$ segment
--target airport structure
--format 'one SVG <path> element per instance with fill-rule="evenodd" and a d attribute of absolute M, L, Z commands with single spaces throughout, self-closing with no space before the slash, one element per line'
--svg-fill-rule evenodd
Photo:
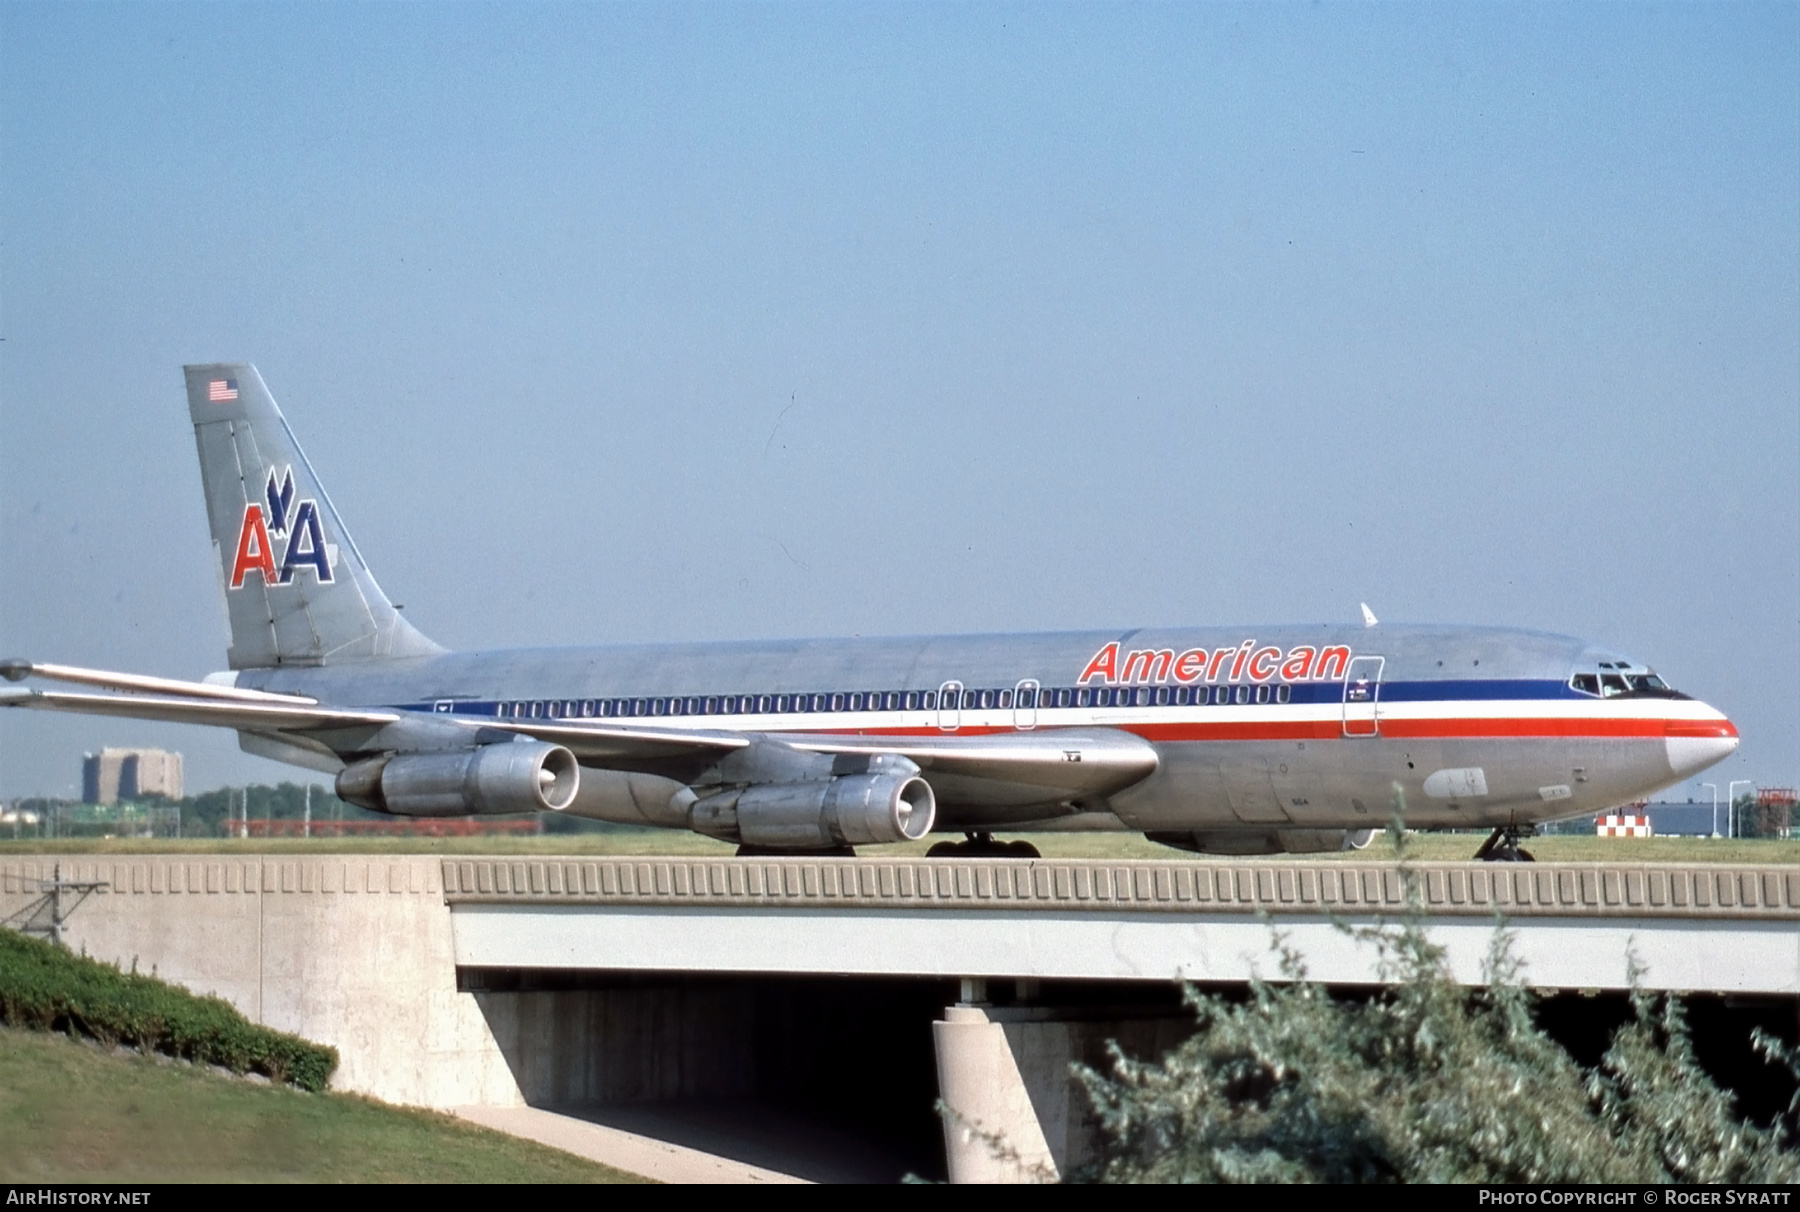
<path fill-rule="evenodd" d="M 813 1171 L 813 1177 L 896 1177 L 908 1171 L 966 1181 L 1028 1180 L 1062 1174 L 1093 1155 L 1098 1132 L 1068 1071 L 1073 1060 L 1104 1066 L 1108 1040 L 1139 1057 L 1155 1057 L 1191 1030 L 1175 981 L 1222 988 L 1280 974 L 1270 944 L 1278 928 L 1315 978 L 1342 987 L 1381 982 L 1378 949 L 1341 928 L 1394 920 L 1414 896 L 1459 980 L 1479 984 L 1498 914 L 1507 919 L 1531 984 L 1548 990 L 1625 990 L 1634 955 L 1646 989 L 1701 991 L 1782 1007 L 1790 1024 L 1800 995 L 1800 869 L 1773 865 L 1635 863 L 1424 863 L 1409 875 L 1389 861 L 1295 861 L 766 858 L 213 856 L 34 856 L 0 861 L 0 918 L 15 928 L 44 930 L 54 918 L 67 946 L 226 998 L 254 1020 L 338 1047 L 338 1087 L 395 1102 L 442 1108 L 548 1107 L 611 1123 L 655 1109 L 749 1104 L 796 1108 L 884 1153 L 889 1170 Z"/>
<path fill-rule="evenodd" d="M 151 796 L 162 796 L 176 801 L 184 796 L 183 759 L 180 753 L 148 748 L 107 748 L 95 753 L 85 754 L 83 760 L 83 803 L 104 805 Z"/>

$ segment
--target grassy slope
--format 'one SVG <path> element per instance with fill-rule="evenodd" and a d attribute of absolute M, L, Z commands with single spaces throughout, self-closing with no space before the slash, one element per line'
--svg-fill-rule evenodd
<path fill-rule="evenodd" d="M 634 1177 L 564 1153 L 427 1112 L 397 1108 L 350 1096 L 315 1095 L 228 1078 L 192 1065 L 103 1052 L 63 1036 L 0 1029 L 0 1182 L 633 1182 Z"/>
<path fill-rule="evenodd" d="M 645 830 L 521 837 L 337 839 L 45 840 L 0 840 L 0 859 L 33 853 L 82 854 L 478 854 L 730 856 L 736 847 L 691 833 Z M 1717 840 L 1680 838 L 1602 839 L 1589 835 L 1532 838 L 1526 845 L 1540 861 L 1800 863 L 1800 840 Z M 1136 834 L 1002 834 L 1006 837 L 1029 837 L 1046 857 L 1177 859 L 1194 857 L 1153 843 Z M 1472 857 L 1486 833 L 1430 834 L 1412 834 L 1420 860 L 1464 860 Z M 871 858 L 923 855 L 929 842 L 864 848 L 864 855 Z M 1293 856 L 1303 861 L 1338 858 L 1379 860 L 1390 856 L 1381 840 L 1362 852 Z M 1285 856 L 1251 861 L 1293 861 Z"/>

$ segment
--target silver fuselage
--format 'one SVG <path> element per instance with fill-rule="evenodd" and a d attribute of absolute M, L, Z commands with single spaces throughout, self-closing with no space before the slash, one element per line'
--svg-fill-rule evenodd
<path fill-rule="evenodd" d="M 338 667 L 243 672 L 238 685 L 307 694 L 328 702 L 472 719 L 594 719 L 634 727 L 869 737 L 976 736 L 1098 727 L 1132 733 L 1155 746 L 1159 764 L 1144 780 L 1096 801 L 1046 802 L 1039 792 L 927 773 L 939 800 L 939 831 L 1081 821 L 1139 831 L 1254 832 L 1370 828 L 1399 812 L 1412 827 L 1523 825 L 1591 813 L 1642 798 L 1729 754 L 1737 732 L 1720 711 L 1678 695 L 1589 695 L 1571 687 L 1572 674 L 1627 659 L 1576 639 L 1517 630 L 1385 625 L 1140 630 L 1113 632 L 785 641 L 465 652 Z M 583 773 L 596 814 L 647 824 L 678 824 L 608 783 L 603 772 Z M 686 783 L 702 774 L 698 758 L 637 763 L 642 773 Z"/>

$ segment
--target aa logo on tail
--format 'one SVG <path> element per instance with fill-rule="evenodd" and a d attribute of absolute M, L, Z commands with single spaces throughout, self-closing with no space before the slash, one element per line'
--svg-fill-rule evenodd
<path fill-rule="evenodd" d="M 298 568 L 311 568 L 320 583 L 332 583 L 333 551 L 325 541 L 316 501 L 310 498 L 295 502 L 290 466 L 270 470 L 265 491 L 266 504 L 247 503 L 233 562 L 230 589 L 241 588 L 249 571 L 259 571 L 265 585 L 290 585 Z M 275 562 L 274 542 L 286 540 L 278 570 Z"/>

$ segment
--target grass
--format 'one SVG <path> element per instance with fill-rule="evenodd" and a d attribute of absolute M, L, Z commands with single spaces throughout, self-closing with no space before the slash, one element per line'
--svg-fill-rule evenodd
<path fill-rule="evenodd" d="M 0 1029 L 0 1182 L 152 1182 L 445 1183 L 636 1182 L 639 1178 L 565 1153 L 457 1121 L 447 1115 L 394 1107 L 350 1095 L 317 1095 L 230 1078 L 191 1064 L 114 1053 L 59 1035 Z"/>
<path fill-rule="evenodd" d="M 731 856 L 735 846 L 681 830 L 620 830 L 602 833 L 446 838 L 269 839 L 90 839 L 0 840 L 0 858 L 37 854 L 302 854 L 595 855 Z M 1664 838 L 1607 840 L 1590 835 L 1558 835 L 1531 839 L 1526 845 L 1541 862 L 1708 862 L 1774 864 L 1800 863 L 1800 840 Z M 1046 834 L 1001 834 L 1006 838 L 1029 838 L 1046 858 L 1173 859 L 1194 857 L 1128 833 L 1050 833 Z M 1469 860 L 1486 835 L 1485 831 L 1464 833 L 1412 833 L 1417 858 L 1424 861 Z M 1364 851 L 1260 858 L 1249 861 L 1379 860 L 1388 856 L 1379 839 Z M 866 857 L 921 857 L 936 837 L 923 842 L 862 849 Z"/>

